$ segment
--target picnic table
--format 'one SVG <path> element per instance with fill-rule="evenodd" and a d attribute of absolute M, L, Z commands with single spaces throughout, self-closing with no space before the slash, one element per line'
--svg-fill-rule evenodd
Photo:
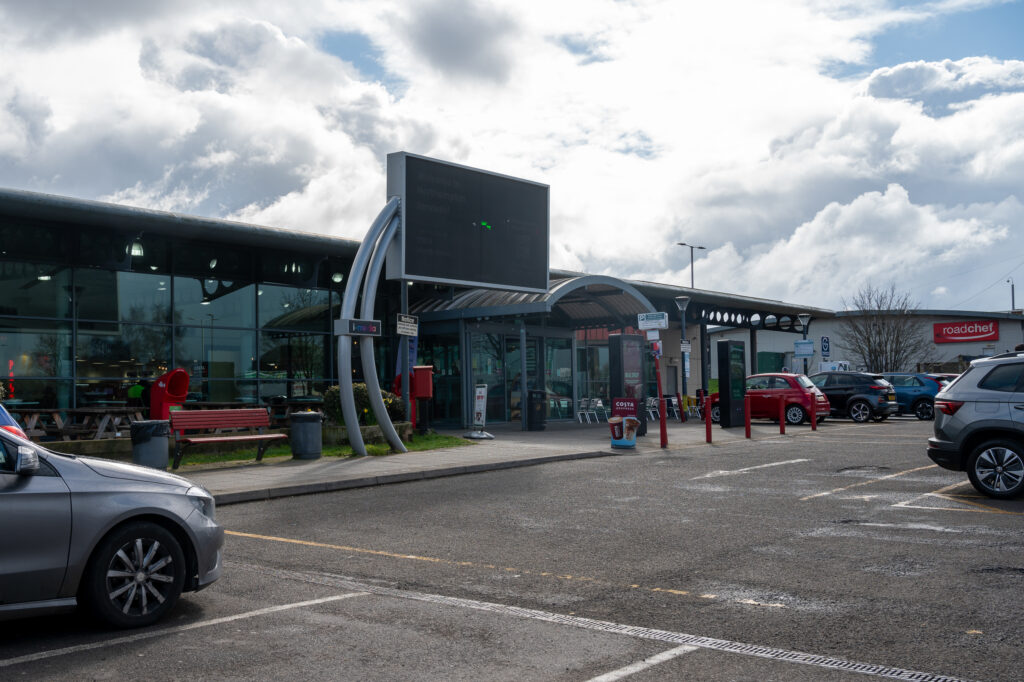
<path fill-rule="evenodd" d="M 63 440 L 68 441 L 76 437 L 97 439 L 129 436 L 129 426 L 131 422 L 145 419 L 141 407 L 129 407 L 116 405 L 78 408 L 47 408 L 14 406 L 11 412 L 20 417 L 26 434 L 30 438 L 38 438 L 45 435 L 58 436 Z"/>

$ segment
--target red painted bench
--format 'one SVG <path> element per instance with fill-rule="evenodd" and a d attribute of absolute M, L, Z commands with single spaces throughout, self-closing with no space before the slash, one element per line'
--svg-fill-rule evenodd
<path fill-rule="evenodd" d="M 192 445 L 206 443 L 227 443 L 258 442 L 257 461 L 261 461 L 266 448 L 273 442 L 287 439 L 289 435 L 282 433 L 263 434 L 263 429 L 270 426 L 270 416 L 265 408 L 246 408 L 242 409 L 197 410 L 174 410 L 170 412 L 170 428 L 175 438 L 175 451 L 172 469 L 177 469 L 183 456 L 185 448 Z M 214 434 L 194 435 L 185 435 L 185 431 L 214 430 Z M 247 429 L 248 433 L 239 433 L 238 429 Z M 229 429 L 232 433 L 222 433 Z"/>

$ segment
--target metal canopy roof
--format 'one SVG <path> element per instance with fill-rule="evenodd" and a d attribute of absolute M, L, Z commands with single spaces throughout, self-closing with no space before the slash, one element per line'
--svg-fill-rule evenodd
<path fill-rule="evenodd" d="M 456 294 L 453 298 L 445 300 L 421 300 L 410 305 L 410 312 L 419 315 L 422 321 L 433 321 L 533 315 L 545 315 L 550 323 L 577 328 L 617 325 L 622 326 L 635 326 L 637 313 L 658 311 L 645 295 L 629 283 L 611 277 L 599 275 L 582 275 L 554 281 L 546 294 L 535 294 L 484 289 L 470 289 Z"/>
<path fill-rule="evenodd" d="M 700 324 L 795 332 L 801 331 L 797 316 L 802 313 L 810 313 L 813 319 L 830 318 L 836 315 L 830 310 L 776 301 L 646 282 L 625 281 L 610 277 L 552 270 L 553 283 L 547 294 L 530 294 L 484 289 L 470 289 L 456 293 L 454 297 L 442 300 L 430 299 L 414 302 L 409 309 L 425 322 L 458 319 L 474 319 L 534 315 L 546 315 L 549 322 L 575 328 L 636 326 L 636 314 L 644 312 L 668 312 L 674 326 L 678 326 L 679 312 L 674 299 L 684 296 L 691 300 L 687 308 L 687 325 Z"/>

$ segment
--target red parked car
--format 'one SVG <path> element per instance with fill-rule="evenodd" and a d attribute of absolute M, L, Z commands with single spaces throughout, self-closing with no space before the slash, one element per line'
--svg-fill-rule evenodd
<path fill-rule="evenodd" d="M 750 401 L 751 418 L 763 418 L 778 421 L 780 399 L 785 399 L 784 415 L 787 424 L 799 424 L 808 420 L 814 403 L 818 423 L 824 421 L 830 412 L 830 404 L 827 397 L 804 374 L 780 373 L 765 373 L 749 376 L 746 381 L 746 391 Z M 713 422 L 718 423 L 720 418 L 719 394 L 715 393 L 710 396 L 712 400 L 711 417 Z"/>

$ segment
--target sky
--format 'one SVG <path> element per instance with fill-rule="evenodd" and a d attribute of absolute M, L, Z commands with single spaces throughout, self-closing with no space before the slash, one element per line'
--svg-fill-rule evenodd
<path fill-rule="evenodd" d="M 894 285 L 924 309 L 1002 311 L 1011 308 L 1011 281 L 1024 278 L 1024 0 L 940 0 L 931 3 L 878 0 L 723 0 L 711 3 L 676 0 L 307 0 L 301 4 L 253 0 L 91 0 L 0 0 L 0 186 L 360 239 L 385 202 L 385 155 L 406 151 L 550 185 L 550 267 L 689 286 L 691 250 L 676 243 L 697 244 L 693 280 L 698 288 L 842 310 L 861 288 Z"/>

